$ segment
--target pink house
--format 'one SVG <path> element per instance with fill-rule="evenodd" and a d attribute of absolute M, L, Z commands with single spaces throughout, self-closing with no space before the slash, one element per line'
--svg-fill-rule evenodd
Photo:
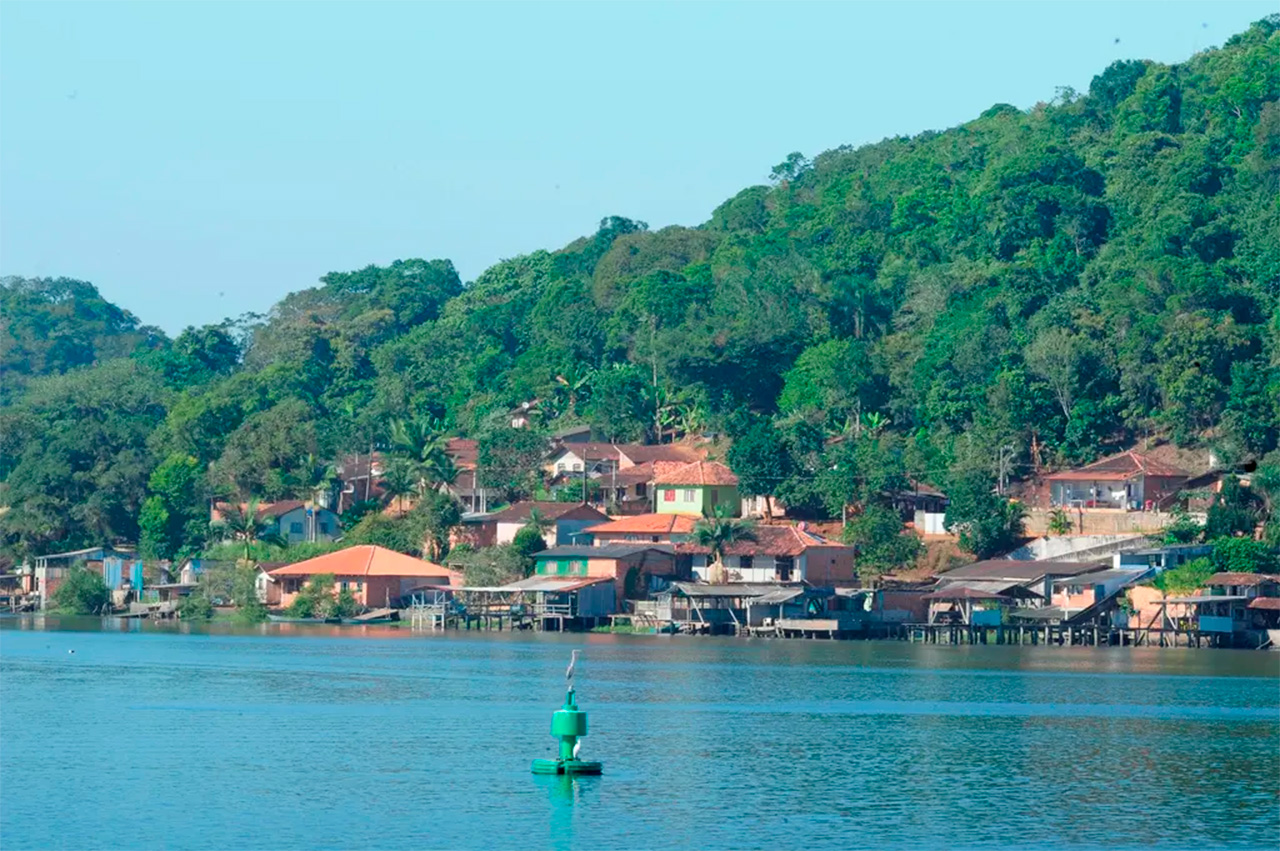
<path fill-rule="evenodd" d="M 280 606 L 288 607 L 308 580 L 317 575 L 332 574 L 335 578 L 334 593 L 349 589 L 361 605 L 372 608 L 390 605 L 406 593 L 423 586 L 462 587 L 462 574 L 437 564 L 373 545 L 363 545 L 348 548 L 273 570 L 269 573 L 280 585 Z"/>

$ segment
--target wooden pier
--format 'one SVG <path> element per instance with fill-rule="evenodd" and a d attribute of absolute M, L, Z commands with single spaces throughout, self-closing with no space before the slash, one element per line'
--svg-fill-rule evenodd
<path fill-rule="evenodd" d="M 1232 635 L 1194 630 L 1101 627 L 1097 625 L 1017 625 L 979 626 L 963 624 L 926 624 L 915 623 L 904 625 L 904 638 L 914 643 L 962 645 L 966 644 L 1078 646 L 1220 647 L 1231 646 Z"/>

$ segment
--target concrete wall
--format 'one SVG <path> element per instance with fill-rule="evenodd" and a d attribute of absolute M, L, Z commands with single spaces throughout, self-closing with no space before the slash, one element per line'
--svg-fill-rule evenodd
<path fill-rule="evenodd" d="M 1087 535 L 1116 535 L 1157 532 L 1174 520 L 1169 512 L 1154 511 L 1150 512 L 1097 509 L 1086 509 L 1081 512 L 1072 509 L 1067 512 L 1077 533 Z M 1029 512 L 1025 522 L 1025 529 L 1028 534 L 1042 536 L 1047 534 L 1051 511 L 1042 509 L 1034 509 Z M 1083 530 L 1079 528 L 1082 520 Z"/>

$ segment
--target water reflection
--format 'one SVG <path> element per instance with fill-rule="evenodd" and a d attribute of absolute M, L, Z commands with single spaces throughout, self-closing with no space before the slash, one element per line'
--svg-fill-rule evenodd
<path fill-rule="evenodd" d="M 47 618 L 0 618 L 0 675 L 3 679 L 1 771 L 6 779 L 0 826 L 5 848 L 154 846 L 145 831 L 102 832 L 102 825 L 133 823 L 140 789 L 199 790 L 199 807 L 156 805 L 167 845 L 197 849 L 252 846 L 422 848 L 940 847 L 1065 844 L 1114 848 L 1255 846 L 1275 833 L 1280 755 L 1280 657 L 1264 653 L 1116 648 L 925 647 L 891 642 L 760 642 L 599 635 L 421 634 L 396 626 L 175 624 Z M 532 776 L 529 761 L 552 752 L 547 715 L 562 703 L 564 662 L 571 647 L 585 647 L 578 673 L 580 704 L 591 713 L 590 756 L 607 764 L 603 777 Z M 162 760 L 125 758 L 139 741 L 173 744 Z"/>

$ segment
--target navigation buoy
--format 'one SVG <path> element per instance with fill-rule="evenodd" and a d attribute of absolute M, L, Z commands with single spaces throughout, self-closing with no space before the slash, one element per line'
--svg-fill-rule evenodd
<path fill-rule="evenodd" d="M 587 713 L 579 709 L 572 681 L 578 651 L 574 650 L 569 668 L 565 673 L 568 686 L 564 706 L 553 713 L 550 732 L 552 736 L 559 739 L 559 753 L 557 759 L 535 759 L 532 764 L 532 772 L 536 774 L 569 775 L 574 774 L 602 774 L 602 762 L 579 760 L 578 755 L 581 745 L 580 738 L 588 734 Z"/>

